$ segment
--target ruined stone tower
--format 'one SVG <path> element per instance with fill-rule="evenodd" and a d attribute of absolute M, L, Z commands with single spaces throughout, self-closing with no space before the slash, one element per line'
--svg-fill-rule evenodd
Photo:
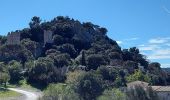
<path fill-rule="evenodd" d="M 44 30 L 44 45 L 47 43 L 52 43 L 52 31 L 48 30 Z"/>
<path fill-rule="evenodd" d="M 9 33 L 7 36 L 7 44 L 13 45 L 16 44 L 20 44 L 20 33 L 11 32 L 13 33 Z M 44 32 L 43 36 L 44 34 L 43 39 L 44 39 L 43 44 L 45 45 L 47 43 L 52 43 L 53 42 L 52 39 L 52 31 L 48 30 L 44 30 Z"/>
<path fill-rule="evenodd" d="M 12 45 L 16 44 L 20 44 L 20 34 L 18 33 L 9 33 L 7 36 L 7 44 L 11 44 Z"/>

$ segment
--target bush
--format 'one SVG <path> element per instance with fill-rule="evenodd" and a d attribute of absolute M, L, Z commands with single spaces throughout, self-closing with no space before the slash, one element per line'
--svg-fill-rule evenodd
<path fill-rule="evenodd" d="M 128 82 L 137 81 L 137 80 L 140 81 L 150 82 L 151 80 L 151 79 L 148 75 L 143 73 L 139 70 L 136 70 L 134 74 L 130 75 L 127 77 L 126 78 Z"/>
<path fill-rule="evenodd" d="M 94 55 L 89 55 L 87 58 L 87 66 L 89 70 L 91 69 L 96 70 L 99 66 L 103 65 L 107 65 L 106 64 L 105 60 L 102 55 L 98 54 L 92 54 Z"/>
<path fill-rule="evenodd" d="M 94 74 L 96 73 L 91 72 L 87 72 L 87 73 L 80 75 L 78 83 L 76 86 L 77 87 L 76 90 L 77 92 L 83 100 L 95 100 L 96 98 L 97 97 L 102 94 L 103 90 L 102 85 L 102 77 L 98 75 Z"/>
<path fill-rule="evenodd" d="M 44 92 L 44 96 L 43 96 L 42 100 L 80 100 L 78 94 L 77 95 L 74 91 L 74 89 L 72 89 L 72 87 L 66 84 L 58 83 L 60 84 L 50 84 Z"/>
<path fill-rule="evenodd" d="M 22 67 L 21 63 L 14 60 L 12 61 L 10 61 L 8 65 L 9 67 L 9 72 L 11 79 L 10 77 L 10 82 L 13 83 L 18 83 L 19 81 L 19 80 L 23 79 L 23 74 L 21 73 L 22 69 Z"/>
<path fill-rule="evenodd" d="M 113 68 L 108 68 L 104 66 L 102 66 L 97 69 L 98 74 L 99 74 L 103 76 L 103 80 L 105 80 L 114 81 L 116 78 L 118 74 L 116 70 Z"/>
<path fill-rule="evenodd" d="M 99 96 L 97 100 L 126 100 L 126 94 L 122 92 L 118 89 L 106 89 L 101 96 Z"/>

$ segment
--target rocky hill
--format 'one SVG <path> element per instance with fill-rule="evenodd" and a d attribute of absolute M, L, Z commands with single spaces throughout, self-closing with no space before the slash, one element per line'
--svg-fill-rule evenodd
<path fill-rule="evenodd" d="M 110 39 L 107 35 L 107 29 L 93 24 L 89 22 L 83 23 L 68 17 L 59 16 L 50 21 L 45 22 L 41 22 L 40 18 L 35 16 L 32 19 L 30 23 L 29 22 L 30 27 L 22 30 L 18 30 L 11 32 L 6 36 L 0 36 L 0 57 L 1 67 L 0 71 L 4 73 L 9 73 L 10 79 L 9 81 L 12 83 L 18 82 L 24 78 L 26 78 L 28 82 L 33 83 L 38 83 L 47 85 L 50 83 L 64 82 L 68 78 L 66 74 L 71 71 L 80 70 L 86 72 L 95 71 L 99 71 L 103 78 L 104 82 L 108 82 L 110 85 L 115 86 L 116 79 L 120 78 L 121 76 L 121 80 L 116 80 L 124 84 L 121 85 L 126 85 L 126 82 L 137 80 L 146 81 L 154 85 L 165 85 L 170 84 L 169 78 L 167 74 L 162 71 L 159 63 L 154 62 L 152 63 L 148 61 L 144 55 L 140 53 L 138 48 L 134 47 L 127 49 L 123 49 L 117 44 L 115 40 Z M 140 75 L 136 77 L 132 77 L 135 73 L 140 73 Z"/>

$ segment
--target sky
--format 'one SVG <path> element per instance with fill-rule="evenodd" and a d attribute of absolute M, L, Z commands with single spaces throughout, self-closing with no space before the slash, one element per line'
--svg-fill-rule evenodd
<path fill-rule="evenodd" d="M 68 16 L 72 18 L 76 19 L 82 22 L 91 22 L 97 25 L 108 28 L 108 36 L 113 39 L 117 41 L 122 48 L 122 49 L 129 48 L 134 46 L 139 48 L 141 53 L 147 56 L 147 60 L 148 59 L 153 62 L 160 62 L 162 67 L 170 67 L 170 0 L 0 0 L 0 35 L 7 35 L 8 32 L 17 30 L 29 27 L 28 24 L 33 16 L 38 16 L 44 21 L 48 21 L 52 19 L 57 16 Z"/>

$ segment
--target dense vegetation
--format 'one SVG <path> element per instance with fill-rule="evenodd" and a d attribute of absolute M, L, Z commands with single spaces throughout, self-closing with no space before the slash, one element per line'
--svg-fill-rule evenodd
<path fill-rule="evenodd" d="M 20 30 L 14 32 L 21 35 L 21 40 L 20 44 L 10 45 L 7 44 L 7 36 L 0 36 L 0 83 L 5 84 L 8 82 L 15 84 L 17 84 L 22 80 L 27 80 L 28 83 L 33 85 L 37 84 L 44 87 L 48 86 L 45 92 L 45 98 L 51 97 L 55 100 L 60 98 L 64 98 L 64 100 L 71 100 L 68 98 L 74 98 L 73 100 L 79 99 L 84 100 L 94 100 L 98 98 L 100 100 L 104 100 L 101 98 L 109 98 L 110 93 L 114 93 L 120 95 L 117 100 L 124 100 L 120 98 L 125 98 L 125 94 L 123 94 L 118 90 L 113 88 L 117 88 L 126 86 L 127 82 L 138 80 L 149 82 L 152 85 L 170 85 L 170 79 L 167 73 L 161 70 L 159 63 L 155 62 L 151 62 L 147 60 L 145 56 L 141 54 L 138 48 L 134 47 L 127 49 L 122 50 L 120 46 L 114 40 L 110 39 L 107 35 L 107 29 L 93 24 L 89 22 L 84 23 L 80 23 L 79 21 L 72 19 L 68 17 L 59 16 L 50 21 L 45 22 L 41 22 L 40 18 L 35 16 L 32 19 L 30 23 L 29 22 L 30 27 Z M 49 43 L 43 44 L 43 34 L 44 30 L 49 30 L 53 32 L 52 37 L 53 42 Z"/>

